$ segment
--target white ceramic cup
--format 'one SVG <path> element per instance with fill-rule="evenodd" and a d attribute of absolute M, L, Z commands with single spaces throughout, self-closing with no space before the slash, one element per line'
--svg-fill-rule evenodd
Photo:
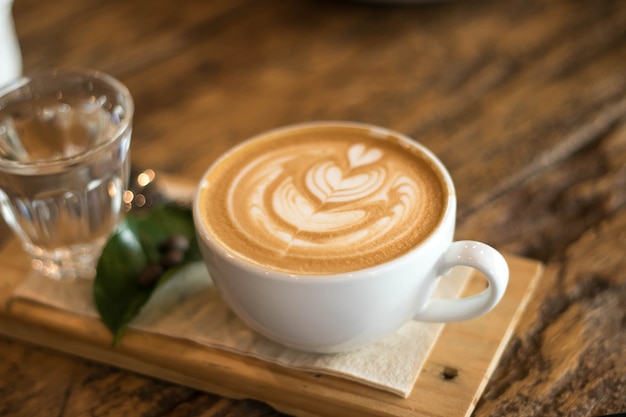
<path fill-rule="evenodd" d="M 488 312 L 501 300 L 507 286 L 509 273 L 507 263 L 501 254 L 486 244 L 473 241 L 453 241 L 456 211 L 456 199 L 452 180 L 445 167 L 431 152 L 413 140 L 399 133 L 375 126 L 343 122 L 319 122 L 285 127 L 279 130 L 297 129 L 315 124 L 360 127 L 386 133 L 402 140 L 409 146 L 418 148 L 428 157 L 444 179 L 449 196 L 442 221 L 428 238 L 403 256 L 369 268 L 343 273 L 319 276 L 289 274 L 251 264 L 221 246 L 209 233 L 199 213 L 199 193 L 204 183 L 199 185 L 193 208 L 198 240 L 208 271 L 222 297 L 236 315 L 255 331 L 283 345 L 309 352 L 340 352 L 354 349 L 373 342 L 396 330 L 410 320 L 433 322 L 448 322 L 472 319 Z M 430 297 L 441 278 L 454 266 L 469 266 L 482 272 L 488 281 L 488 287 L 478 294 L 458 299 L 439 299 Z M 207 172 L 203 178 L 219 163 L 221 158 Z M 250 140 L 266 136 L 262 134 Z"/>

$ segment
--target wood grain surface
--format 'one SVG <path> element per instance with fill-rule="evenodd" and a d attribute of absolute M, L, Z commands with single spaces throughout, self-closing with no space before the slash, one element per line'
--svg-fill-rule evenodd
<path fill-rule="evenodd" d="M 131 158 L 135 164 L 195 180 L 228 147 L 266 129 L 301 121 L 326 119 L 363 121 L 384 126 L 409 134 L 432 149 L 449 168 L 457 186 L 459 209 L 457 237 L 482 240 L 504 251 L 538 259 L 549 268 L 475 410 L 474 416 L 595 416 L 626 411 L 626 2 L 615 0 L 598 1 L 532 0 L 446 2 L 411 5 L 312 0 L 191 0 L 185 1 L 143 0 L 14 0 L 14 15 L 26 72 L 50 66 L 94 67 L 110 73 L 128 85 L 137 103 Z M 2 338 L 0 342 L 0 416 L 279 416 L 270 406 L 256 401 L 227 399 Z"/>

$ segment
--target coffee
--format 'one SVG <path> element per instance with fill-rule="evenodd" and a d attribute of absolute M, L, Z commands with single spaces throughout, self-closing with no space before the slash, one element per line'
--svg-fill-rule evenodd
<path fill-rule="evenodd" d="M 320 275 L 354 271 L 374 266 L 403 255 L 425 240 L 440 223 L 447 207 L 448 193 L 444 179 L 423 151 L 396 137 L 390 132 L 352 125 L 313 125 L 271 132 L 241 145 L 217 162 L 204 179 L 198 196 L 200 217 L 212 237 L 224 247 L 243 259 L 266 268 L 295 274 Z"/>

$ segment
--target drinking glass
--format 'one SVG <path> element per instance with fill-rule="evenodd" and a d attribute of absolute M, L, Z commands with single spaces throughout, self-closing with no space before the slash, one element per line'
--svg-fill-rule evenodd
<path fill-rule="evenodd" d="M 134 105 L 128 89 L 116 79 L 101 72 L 83 69 L 50 69 L 16 80 L 0 90 L 0 210 L 6 222 L 15 233 L 32 259 L 33 268 L 52 278 L 94 277 L 94 266 L 106 241 L 122 217 L 122 197 L 128 183 L 129 169 L 129 153 Z"/>

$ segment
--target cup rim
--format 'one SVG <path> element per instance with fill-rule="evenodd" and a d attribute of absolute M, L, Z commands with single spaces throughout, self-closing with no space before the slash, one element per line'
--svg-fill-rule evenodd
<path fill-rule="evenodd" d="M 229 262 L 235 263 L 241 268 L 258 275 L 262 275 L 266 278 L 280 280 L 291 281 L 295 280 L 311 282 L 317 284 L 335 282 L 343 280 L 354 280 L 356 276 L 369 277 L 378 275 L 390 268 L 409 261 L 419 249 L 429 247 L 432 243 L 441 233 L 445 225 L 451 221 L 454 225 L 456 213 L 456 193 L 452 179 L 447 169 L 434 153 L 416 140 L 394 130 L 367 123 L 347 121 L 321 120 L 290 124 L 262 132 L 251 137 L 232 147 L 215 160 L 203 174 L 195 190 L 192 208 L 196 231 L 198 238 L 212 250 L 220 253 L 222 257 L 228 258 Z M 437 225 L 425 239 L 406 253 L 381 263 L 368 267 L 346 272 L 322 274 L 301 274 L 260 266 L 243 258 L 222 245 L 211 236 L 200 214 L 200 207 L 199 196 L 204 186 L 205 180 L 212 170 L 225 159 L 249 143 L 259 139 L 293 130 L 304 129 L 316 127 L 336 127 L 357 128 L 373 130 L 380 134 L 391 135 L 419 149 L 434 165 L 444 181 L 448 194 L 445 209 Z"/>
<path fill-rule="evenodd" d="M 128 88 L 116 78 L 104 72 L 88 68 L 55 67 L 53 68 L 36 71 L 13 80 L 0 88 L 0 98 L 7 96 L 25 86 L 35 79 L 41 79 L 45 77 L 56 78 L 60 76 L 77 76 L 101 81 L 110 86 L 122 96 L 126 115 L 108 139 L 77 154 L 53 159 L 44 159 L 24 162 L 0 158 L 0 167 L 18 173 L 35 168 L 40 172 L 53 172 L 59 168 L 75 164 L 88 158 L 121 139 L 131 127 L 134 114 L 134 101 Z"/>

